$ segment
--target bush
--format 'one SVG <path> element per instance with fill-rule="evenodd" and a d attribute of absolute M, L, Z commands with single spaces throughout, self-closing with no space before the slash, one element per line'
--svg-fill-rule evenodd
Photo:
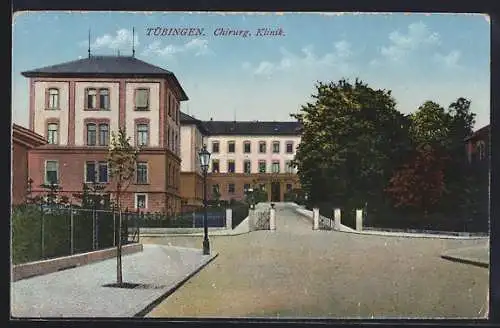
<path fill-rule="evenodd" d="M 41 230 L 40 209 L 35 205 L 23 205 L 12 209 L 12 219 L 11 223 L 12 231 L 12 260 L 13 264 L 23 263 L 37 260 L 41 258 Z"/>
<path fill-rule="evenodd" d="M 49 206 L 31 205 L 23 205 L 12 208 L 12 258 L 13 264 L 17 264 L 45 259 L 71 255 L 71 211 L 73 211 L 73 254 L 93 251 L 93 211 L 54 205 Z M 107 248 L 113 246 L 113 223 L 112 212 L 97 212 L 96 231 L 98 238 L 98 249 Z M 43 253 L 42 250 L 42 224 L 43 228 Z M 127 234 L 124 232 L 124 240 L 127 241 Z"/>

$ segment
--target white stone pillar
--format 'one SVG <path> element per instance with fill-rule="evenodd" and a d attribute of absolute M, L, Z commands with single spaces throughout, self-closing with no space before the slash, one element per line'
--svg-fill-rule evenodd
<path fill-rule="evenodd" d="M 319 230 L 319 208 L 313 208 L 313 230 Z"/>
<path fill-rule="evenodd" d="M 248 231 L 252 231 L 254 230 L 255 222 L 254 224 L 255 216 L 255 210 L 253 209 L 249 209 L 248 220 Z"/>
<path fill-rule="evenodd" d="M 356 212 L 356 230 L 358 231 L 362 231 L 363 223 L 363 210 L 361 209 L 357 209 Z"/>
<path fill-rule="evenodd" d="M 226 209 L 226 229 L 232 229 L 232 210 L 233 209 L 230 208 Z"/>
<path fill-rule="evenodd" d="M 340 231 L 341 225 L 341 209 L 337 208 L 335 209 L 334 210 L 334 230 L 339 231 Z"/>
<path fill-rule="evenodd" d="M 270 230 L 276 230 L 276 210 L 273 206 L 270 210 Z"/>

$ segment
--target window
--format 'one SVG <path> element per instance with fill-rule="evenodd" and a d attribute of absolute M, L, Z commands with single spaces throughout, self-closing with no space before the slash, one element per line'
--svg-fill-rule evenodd
<path fill-rule="evenodd" d="M 102 110 L 109 110 L 110 106 L 109 90 L 107 89 L 100 89 L 99 92 L 99 108 Z"/>
<path fill-rule="evenodd" d="M 212 143 L 212 153 L 219 153 L 219 142 L 215 141 L 213 142 Z"/>
<path fill-rule="evenodd" d="M 135 109 L 138 111 L 145 111 L 149 110 L 149 89 L 136 89 L 135 94 Z"/>
<path fill-rule="evenodd" d="M 172 114 L 172 102 L 171 98 L 172 100 L 170 93 L 168 93 L 167 104 L 168 102 L 168 116 L 172 117 L 170 116 L 172 116 L 171 112 Z"/>
<path fill-rule="evenodd" d="M 479 160 L 483 160 L 486 156 L 486 149 L 484 141 L 479 141 L 476 143 L 476 147 L 477 155 Z"/>
<path fill-rule="evenodd" d="M 108 182 L 108 163 L 106 162 L 99 162 L 99 182 L 104 183 Z"/>
<path fill-rule="evenodd" d="M 266 191 L 266 185 L 264 184 L 260 184 L 259 187 L 261 191 Z"/>
<path fill-rule="evenodd" d="M 176 133 L 175 138 L 175 144 L 174 148 L 175 152 L 177 152 L 179 147 L 178 146 L 178 137 Z"/>
<path fill-rule="evenodd" d="M 47 126 L 47 140 L 49 144 L 57 144 L 59 143 L 58 138 L 58 124 L 56 123 L 49 123 Z"/>
<path fill-rule="evenodd" d="M 101 124 L 99 124 L 99 145 L 102 146 L 108 146 L 109 142 L 109 125 L 105 123 Z"/>
<path fill-rule="evenodd" d="M 97 129 L 96 124 L 92 123 L 88 123 L 90 124 L 87 124 L 87 145 L 91 146 L 95 146 L 96 145 L 97 133 Z"/>
<path fill-rule="evenodd" d="M 233 160 L 229 160 L 228 163 L 228 173 L 234 173 L 235 171 L 235 161 Z"/>
<path fill-rule="evenodd" d="M 58 161 L 49 161 L 51 160 L 45 162 L 45 183 L 48 184 L 58 184 L 58 179 L 59 175 L 58 168 Z"/>
<path fill-rule="evenodd" d="M 272 144 L 273 153 L 279 153 L 280 151 L 280 142 L 278 141 L 274 141 Z"/>
<path fill-rule="evenodd" d="M 92 88 L 90 88 L 86 90 L 86 109 L 96 109 L 97 107 L 97 90 Z"/>
<path fill-rule="evenodd" d="M 235 142 L 233 141 L 229 141 L 228 144 L 228 153 L 234 153 L 235 151 Z"/>
<path fill-rule="evenodd" d="M 147 194 L 135 194 L 135 208 L 138 209 L 143 209 L 147 208 Z"/>
<path fill-rule="evenodd" d="M 142 123 L 136 125 L 136 135 L 137 133 L 136 140 L 137 146 L 147 146 L 148 144 L 149 127 L 148 124 Z"/>
<path fill-rule="evenodd" d="M 280 162 L 278 161 L 273 161 L 272 164 L 272 173 L 279 173 L 280 171 Z"/>
<path fill-rule="evenodd" d="M 243 188 L 245 193 L 247 193 L 250 188 L 250 184 L 244 184 L 244 188 Z"/>
<path fill-rule="evenodd" d="M 88 162 L 86 163 L 85 178 L 85 182 L 89 183 L 92 182 L 97 182 L 96 177 L 96 166 L 95 162 Z"/>
<path fill-rule="evenodd" d="M 229 185 L 228 183 L 228 193 L 233 194 L 235 191 L 235 185 L 234 183 L 230 183 Z"/>
<path fill-rule="evenodd" d="M 136 183 L 139 184 L 147 184 L 148 182 L 148 166 L 146 162 L 139 162 L 137 163 L 136 176 Z"/>
<path fill-rule="evenodd" d="M 290 154 L 293 153 L 293 142 L 290 141 L 286 143 L 286 153 Z"/>
<path fill-rule="evenodd" d="M 85 182 L 89 183 L 94 182 L 107 183 L 108 181 L 108 163 L 106 162 L 100 162 L 88 161 L 90 162 L 86 162 L 85 175 Z"/>
<path fill-rule="evenodd" d="M 54 110 L 59 108 L 59 90 L 56 88 L 51 88 L 48 90 L 47 109 L 51 109 Z"/>
<path fill-rule="evenodd" d="M 245 160 L 244 163 L 244 173 L 246 174 L 250 174 L 251 172 L 251 161 L 249 160 Z"/>
<path fill-rule="evenodd" d="M 219 184 L 216 184 L 212 185 L 212 193 L 215 194 L 219 194 L 220 188 L 219 189 Z"/>
<path fill-rule="evenodd" d="M 262 160 L 260 160 L 259 163 L 259 173 L 266 173 L 266 161 Z"/>
<path fill-rule="evenodd" d="M 292 161 L 288 160 L 285 163 L 285 169 L 286 173 L 294 173 L 294 164 L 293 166 Z"/>
<path fill-rule="evenodd" d="M 286 188 L 287 192 L 293 191 L 292 190 L 292 184 L 286 184 Z"/>
<path fill-rule="evenodd" d="M 251 145 L 250 141 L 245 141 L 244 144 L 244 153 L 250 153 L 251 151 Z"/>
<path fill-rule="evenodd" d="M 266 153 L 266 143 L 265 141 L 261 141 L 260 143 L 259 141 L 259 153 Z"/>
<path fill-rule="evenodd" d="M 218 173 L 220 172 L 219 161 L 218 159 L 213 159 L 212 162 L 212 173 Z"/>

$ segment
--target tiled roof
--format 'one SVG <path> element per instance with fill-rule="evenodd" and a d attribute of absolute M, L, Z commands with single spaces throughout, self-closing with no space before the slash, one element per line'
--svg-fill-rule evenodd
<path fill-rule="evenodd" d="M 180 112 L 180 123 L 186 125 L 196 125 L 203 135 L 204 134 L 208 134 L 208 132 L 206 128 L 203 124 L 202 121 L 195 118 L 189 115 L 182 112 Z"/>
<path fill-rule="evenodd" d="M 48 144 L 44 137 L 38 134 L 33 131 L 21 126 L 14 123 L 12 126 L 12 136 L 14 141 L 21 143 L 30 148 L 32 148 L 46 144 Z"/>
<path fill-rule="evenodd" d="M 183 123 L 193 123 L 201 121 L 193 117 L 189 115 L 184 113 L 185 112 L 180 112 L 180 122 Z"/>
<path fill-rule="evenodd" d="M 300 135 L 300 123 L 293 121 L 204 121 L 203 124 L 207 129 L 210 135 Z"/>
<path fill-rule="evenodd" d="M 489 135 L 490 131 L 490 124 L 487 125 L 477 130 L 470 136 L 465 139 L 466 141 L 477 137 L 481 138 L 484 136 L 485 136 Z"/>
<path fill-rule="evenodd" d="M 35 69 L 20 73 L 26 77 L 40 77 L 63 76 L 115 76 L 138 77 L 159 77 L 172 79 L 176 85 L 180 88 L 183 100 L 188 100 L 187 96 L 175 76 L 172 72 L 130 56 L 90 56 L 90 57 Z"/>

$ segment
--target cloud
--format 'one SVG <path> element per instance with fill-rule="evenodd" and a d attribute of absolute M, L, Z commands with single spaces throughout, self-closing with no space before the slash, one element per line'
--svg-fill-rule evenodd
<path fill-rule="evenodd" d="M 208 40 L 204 39 L 193 39 L 181 45 L 176 45 L 170 44 L 163 46 L 161 42 L 157 40 L 154 41 L 146 47 L 142 53 L 143 56 L 152 56 L 171 57 L 177 54 L 182 53 L 191 53 L 196 56 L 200 56 L 204 55 L 213 54 L 213 52 L 208 46 Z"/>
<path fill-rule="evenodd" d="M 444 55 L 440 53 L 436 53 L 434 56 L 434 60 L 438 63 L 445 66 L 445 67 L 452 68 L 458 68 L 459 66 L 459 61 L 461 57 L 461 52 L 457 50 L 453 50 L 448 53 L 448 54 Z"/>
<path fill-rule="evenodd" d="M 115 35 L 105 34 L 101 36 L 96 38 L 94 42 L 91 43 L 91 49 L 112 49 L 110 50 L 130 49 L 132 46 L 132 42 L 133 36 L 131 30 L 124 29 L 120 29 L 116 31 Z M 140 43 L 137 34 L 134 37 L 134 41 L 136 48 Z M 88 46 L 88 40 L 79 42 L 80 46 Z"/>
<path fill-rule="evenodd" d="M 422 22 L 409 24 L 407 33 L 403 34 L 398 31 L 394 31 L 389 34 L 390 45 L 381 47 L 380 54 L 386 59 L 392 61 L 401 61 L 411 52 L 427 46 L 438 45 L 440 42 L 440 37 L 438 33 L 432 31 Z"/>
<path fill-rule="evenodd" d="M 310 69 L 334 66 L 340 69 L 345 69 L 348 61 L 352 55 L 351 46 L 349 42 L 343 40 L 335 43 L 332 52 L 320 56 L 315 53 L 314 47 L 310 45 L 302 48 L 300 53 L 296 54 L 289 51 L 285 48 L 280 49 L 281 57 L 277 62 L 263 61 L 253 65 L 249 62 L 245 62 L 241 65 L 244 70 L 249 71 L 254 75 L 259 76 L 264 76 L 269 77 L 274 74 L 280 72 L 288 71 L 296 69 Z"/>

